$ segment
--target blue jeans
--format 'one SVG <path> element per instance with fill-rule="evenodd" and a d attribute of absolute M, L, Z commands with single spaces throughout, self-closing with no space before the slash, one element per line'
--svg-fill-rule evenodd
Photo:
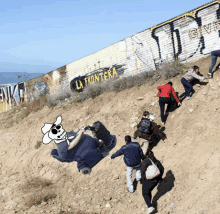
<path fill-rule="evenodd" d="M 190 96 L 190 92 L 192 91 L 193 87 L 191 83 L 189 82 L 183 77 L 181 80 L 182 85 L 183 84 L 185 91 L 184 93 L 180 95 L 180 98 L 184 97 L 185 95 Z"/>
<path fill-rule="evenodd" d="M 216 51 L 212 51 L 211 54 L 212 61 L 211 65 L 209 69 L 209 73 L 212 73 L 212 70 L 216 63 L 218 57 L 220 57 L 220 50 L 214 50 Z"/>
<path fill-rule="evenodd" d="M 129 167 L 127 166 L 126 176 L 127 182 L 127 186 L 130 192 L 133 192 L 134 190 L 133 182 L 132 177 L 133 170 L 136 169 L 136 180 L 139 181 L 140 181 L 141 177 L 141 175 L 140 164 L 139 166 Z"/>

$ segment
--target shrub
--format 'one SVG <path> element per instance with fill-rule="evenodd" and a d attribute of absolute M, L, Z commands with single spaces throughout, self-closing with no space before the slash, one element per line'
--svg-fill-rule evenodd
<path fill-rule="evenodd" d="M 167 79 L 169 79 L 178 75 L 179 74 L 183 73 L 184 66 L 177 61 L 172 62 L 164 63 L 161 68 L 157 70 L 157 74 L 159 74 L 162 78 Z"/>
<path fill-rule="evenodd" d="M 23 106 L 21 117 L 22 119 L 26 117 L 32 112 L 36 112 L 41 109 L 44 105 L 47 99 L 47 97 L 46 96 L 42 96 L 37 99 L 32 101 L 28 101 L 24 103 L 23 103 L 22 107 Z"/>
<path fill-rule="evenodd" d="M 49 96 L 46 103 L 45 104 L 45 105 L 50 106 L 52 107 L 57 105 L 58 103 L 63 102 L 64 102 L 66 98 L 70 98 L 73 94 L 73 93 L 70 89 L 69 87 L 61 87 L 61 86 L 57 88 L 54 92 L 50 92 Z"/>

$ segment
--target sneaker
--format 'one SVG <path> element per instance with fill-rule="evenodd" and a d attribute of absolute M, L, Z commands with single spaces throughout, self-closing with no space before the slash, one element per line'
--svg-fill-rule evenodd
<path fill-rule="evenodd" d="M 164 127 L 165 123 L 164 122 L 161 123 Z"/>
<path fill-rule="evenodd" d="M 127 190 L 129 193 L 134 193 L 134 191 L 130 191 L 130 189 L 128 187 Z"/>
<path fill-rule="evenodd" d="M 189 96 L 185 99 L 189 100 L 193 98 L 192 97 Z"/>
<path fill-rule="evenodd" d="M 209 80 L 210 79 L 213 77 L 212 73 L 208 73 Z"/>
<path fill-rule="evenodd" d="M 148 214 L 152 214 L 155 210 L 155 208 L 153 207 L 149 207 L 147 213 Z"/>

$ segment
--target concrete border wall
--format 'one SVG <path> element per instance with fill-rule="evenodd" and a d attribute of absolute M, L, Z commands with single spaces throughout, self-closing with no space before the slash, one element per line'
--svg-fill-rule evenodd
<path fill-rule="evenodd" d="M 96 82 L 103 81 L 117 77 L 122 77 L 131 75 L 146 71 L 154 70 L 161 66 L 163 63 L 178 60 L 183 63 L 185 62 L 194 61 L 210 54 L 213 44 L 219 39 L 220 31 L 220 0 L 215 0 L 174 18 L 142 31 L 118 42 L 99 51 L 84 57 L 48 73 L 39 78 L 35 78 L 32 82 L 37 81 L 44 81 L 52 92 L 53 91 L 60 87 L 71 87 L 73 90 L 82 91 L 86 85 Z"/>

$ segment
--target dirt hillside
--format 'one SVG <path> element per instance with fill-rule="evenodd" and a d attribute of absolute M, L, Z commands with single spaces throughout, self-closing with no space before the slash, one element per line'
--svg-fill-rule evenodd
<path fill-rule="evenodd" d="M 139 182 L 135 193 L 131 194 L 126 191 L 126 168 L 122 156 L 110 161 L 110 155 L 118 150 L 124 143 L 124 137 L 127 133 L 133 136 L 135 123 L 138 122 L 144 110 L 148 110 L 156 115 L 156 124 L 161 125 L 156 86 L 165 84 L 167 81 L 162 80 L 153 85 L 147 84 L 140 87 L 135 87 L 118 93 L 114 92 L 107 93 L 79 104 L 65 104 L 65 106 L 53 109 L 46 107 L 36 113 L 32 113 L 18 123 L 12 123 L 12 118 L 19 117 L 19 111 L 12 114 L 9 112 L 0 114 L 1 127 L 0 132 L 0 163 L 1 167 L 0 176 L 0 214 L 22 213 L 35 214 L 41 213 L 64 214 L 80 213 L 133 214 L 145 214 L 147 210 L 141 192 L 141 186 Z M 207 85 L 194 85 L 195 93 L 192 100 L 184 100 L 181 107 L 177 109 L 169 115 L 164 132 L 168 138 L 164 141 L 160 140 L 153 150 L 155 155 L 165 166 L 164 180 L 153 192 L 154 203 L 161 214 L 189 214 L 216 214 L 220 213 L 220 124 L 219 120 L 220 110 L 220 69 L 214 75 Z M 41 144 L 42 138 L 41 127 L 46 123 L 53 123 L 58 115 L 62 115 L 63 120 L 62 124 L 66 131 L 70 131 L 87 124 L 91 125 L 98 120 L 104 123 L 111 133 L 117 135 L 117 144 L 110 154 L 94 167 L 90 175 L 85 176 L 78 172 L 76 163 L 61 163 L 50 156 L 50 151 L 57 146 L 53 142 L 48 145 Z M 197 64 L 200 68 L 201 73 L 206 76 L 210 63 L 210 56 L 193 64 Z M 180 81 L 182 74 L 172 79 L 175 90 L 181 94 L 184 90 Z"/>

